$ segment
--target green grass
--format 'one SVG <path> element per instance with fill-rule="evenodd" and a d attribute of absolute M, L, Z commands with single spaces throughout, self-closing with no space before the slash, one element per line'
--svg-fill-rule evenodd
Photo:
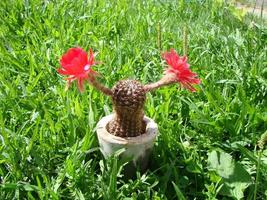
<path fill-rule="evenodd" d="M 237 199 L 243 196 L 247 199 L 267 199 L 267 151 L 260 152 L 256 147 L 257 142 L 267 128 L 267 30 L 262 20 L 252 22 L 248 17 L 238 19 L 228 8 L 228 4 L 215 1 L 143 1 L 139 0 L 127 1 L 75 1 L 1 0 L 0 5 L 0 112 L 0 176 L 1 182 L 0 199 L 178 199 Z M 87 50 L 91 47 L 99 53 L 96 58 L 104 63 L 94 68 L 103 75 L 102 81 L 111 88 L 117 80 L 129 77 L 137 79 L 144 83 L 155 81 L 162 75 L 163 63 L 160 57 L 160 52 L 174 48 L 182 54 L 183 44 L 183 26 L 188 26 L 189 46 L 188 55 L 192 70 L 198 73 L 202 81 L 197 93 L 192 94 L 175 86 L 160 89 L 147 96 L 146 114 L 158 123 L 160 131 L 151 159 L 149 170 L 144 174 L 137 173 L 137 179 L 125 180 L 120 172 L 122 167 L 115 157 L 105 160 L 99 150 L 95 132 L 95 127 L 98 120 L 112 111 L 110 100 L 87 85 L 86 90 L 82 95 L 74 85 L 66 92 L 64 91 L 65 81 L 56 73 L 60 57 L 69 47 L 80 46 Z M 160 29 L 161 40 L 158 39 Z"/>

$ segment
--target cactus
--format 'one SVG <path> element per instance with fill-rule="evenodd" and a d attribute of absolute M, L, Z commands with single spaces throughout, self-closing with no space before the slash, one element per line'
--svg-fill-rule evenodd
<path fill-rule="evenodd" d="M 143 109 L 145 101 L 146 96 L 145 92 L 144 87 L 141 83 L 135 80 L 122 80 L 115 85 L 112 90 L 112 95 L 113 109 L 115 113 L 115 118 L 108 124 L 107 129 L 111 134 L 122 137 L 132 137 L 140 135 L 145 132 L 145 124 L 143 120 L 144 116 L 144 111 Z"/>
<path fill-rule="evenodd" d="M 143 85 L 139 82 L 135 80 L 124 80 L 118 81 L 112 89 L 107 88 L 99 82 L 97 80 L 98 73 L 92 70 L 92 66 L 96 64 L 92 50 L 90 48 L 90 57 L 88 58 L 86 52 L 80 48 L 71 48 L 67 53 L 62 56 L 61 62 L 61 68 L 57 71 L 62 75 L 68 75 L 67 87 L 75 80 L 77 79 L 78 87 L 82 92 L 84 80 L 88 80 L 91 85 L 104 94 L 111 97 L 115 116 L 107 125 L 107 129 L 110 134 L 121 137 L 133 137 L 141 135 L 145 133 L 146 125 L 144 121 L 144 106 L 146 97 L 146 93 L 166 85 L 169 85 L 178 82 L 185 88 L 193 92 L 196 91 L 192 84 L 199 84 L 200 80 L 196 78 L 197 74 L 193 73 L 189 68 L 186 56 L 180 57 L 172 48 L 170 52 L 166 52 L 162 55 L 168 65 L 162 78 L 158 81 L 154 83 Z"/>

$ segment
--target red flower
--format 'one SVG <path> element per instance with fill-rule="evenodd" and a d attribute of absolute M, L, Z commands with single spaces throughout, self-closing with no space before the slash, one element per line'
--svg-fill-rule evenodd
<path fill-rule="evenodd" d="M 61 68 L 57 70 L 59 74 L 64 75 L 68 75 L 67 82 L 67 84 L 68 88 L 70 84 L 75 80 L 77 80 L 79 90 L 83 92 L 83 86 L 84 80 L 90 79 L 92 80 L 97 73 L 91 69 L 91 66 L 95 64 L 94 59 L 94 57 L 92 49 L 90 49 L 90 55 L 89 60 L 87 53 L 81 48 L 70 48 L 62 57 L 60 61 Z"/>
<path fill-rule="evenodd" d="M 166 73 L 174 73 L 176 76 L 176 81 L 180 83 L 183 87 L 193 92 L 197 91 L 196 90 L 192 85 L 196 84 L 200 84 L 200 79 L 196 78 L 197 76 L 197 74 L 192 72 L 189 68 L 190 65 L 187 62 L 187 57 L 185 56 L 181 57 L 176 53 L 174 49 L 170 49 L 170 52 L 166 52 L 162 54 L 163 60 L 164 58 L 169 66 L 166 70 Z"/>

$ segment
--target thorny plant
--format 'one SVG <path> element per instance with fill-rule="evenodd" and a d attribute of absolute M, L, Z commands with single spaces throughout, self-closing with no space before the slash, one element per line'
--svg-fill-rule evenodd
<path fill-rule="evenodd" d="M 99 74 L 91 68 L 98 63 L 94 59 L 94 55 L 92 49 L 90 49 L 89 58 L 87 54 L 83 49 L 78 47 L 79 48 L 70 48 L 62 57 L 60 61 L 61 66 L 58 70 L 58 73 L 62 75 L 67 75 L 67 87 L 68 89 L 72 82 L 76 80 L 79 90 L 82 92 L 84 88 L 83 85 L 86 80 L 87 82 L 105 95 L 112 97 L 113 109 L 115 114 L 113 119 L 107 124 L 107 128 L 108 132 L 116 136 L 125 137 L 134 137 L 145 133 L 145 129 L 146 125 L 144 121 L 144 105 L 147 93 L 161 87 L 173 84 L 178 82 L 183 87 L 195 93 L 196 89 L 192 86 L 200 83 L 200 79 L 197 78 L 197 74 L 192 72 L 189 67 L 186 56 L 179 56 L 173 48 L 168 52 L 163 52 L 162 57 L 166 62 L 168 66 L 165 70 L 161 79 L 156 82 L 144 85 L 136 80 L 120 80 L 114 85 L 112 89 L 106 87 L 97 80 Z"/>

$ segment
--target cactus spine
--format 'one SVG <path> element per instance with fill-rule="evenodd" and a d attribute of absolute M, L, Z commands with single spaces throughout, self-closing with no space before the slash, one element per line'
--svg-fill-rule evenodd
<path fill-rule="evenodd" d="M 107 130 L 112 134 L 116 136 L 125 137 L 134 137 L 145 133 L 145 128 L 144 115 L 144 111 L 143 109 L 146 97 L 144 87 L 141 83 L 135 80 L 122 80 L 115 85 L 112 90 L 112 95 L 113 109 L 115 113 L 115 117 L 107 126 Z"/>

